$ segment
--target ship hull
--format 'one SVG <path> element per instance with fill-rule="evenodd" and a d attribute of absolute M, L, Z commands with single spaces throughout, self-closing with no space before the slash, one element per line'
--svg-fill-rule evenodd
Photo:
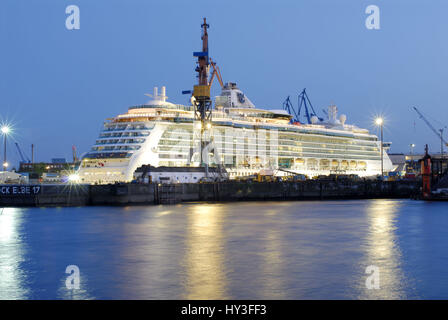
<path fill-rule="evenodd" d="M 210 167 L 221 164 L 225 167 L 231 179 L 266 172 L 272 172 L 278 176 L 302 174 L 312 177 L 333 174 L 351 174 L 363 177 L 381 174 L 381 159 L 379 142 L 370 135 L 348 133 L 344 131 L 308 128 L 291 125 L 279 126 L 254 125 L 243 121 L 230 121 L 226 119 L 216 119 L 206 138 L 217 152 L 208 154 L 203 158 L 208 158 Z M 199 166 L 199 142 L 196 124 L 192 122 L 152 121 L 144 124 L 152 128 L 148 136 L 129 157 L 113 159 L 88 156 L 84 158 L 79 171 L 81 181 L 85 183 L 107 183 L 132 181 L 134 171 L 142 165 L 161 166 Z M 384 172 L 391 171 L 393 166 L 385 151 L 383 157 Z M 131 121 L 128 125 L 136 125 Z"/>

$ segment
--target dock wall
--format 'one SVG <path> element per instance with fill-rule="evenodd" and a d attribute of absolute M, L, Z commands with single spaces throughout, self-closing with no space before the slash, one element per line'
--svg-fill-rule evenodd
<path fill-rule="evenodd" d="M 35 206 L 39 207 L 50 206 L 122 205 L 157 204 L 167 204 L 183 202 L 204 201 L 249 201 L 278 200 L 306 200 L 347 199 L 396 198 L 410 198 L 415 196 L 419 193 L 420 183 L 412 181 L 355 181 L 343 182 L 310 180 L 298 182 L 234 182 L 191 184 L 126 184 L 104 185 L 49 185 L 27 186 L 20 185 L 14 186 L 0 186 L 0 206 Z"/>

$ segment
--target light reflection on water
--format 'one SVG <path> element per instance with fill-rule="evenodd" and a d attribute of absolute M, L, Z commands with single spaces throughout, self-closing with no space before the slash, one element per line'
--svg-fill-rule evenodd
<path fill-rule="evenodd" d="M 185 294 L 184 299 L 203 299 L 205 296 L 208 299 L 224 299 L 229 298 L 226 291 L 226 285 L 227 281 L 225 273 L 225 239 L 222 233 L 223 223 L 223 211 L 221 205 L 212 205 L 205 204 L 188 207 L 187 215 L 185 261 L 184 263 L 187 277 L 184 289 Z"/>
<path fill-rule="evenodd" d="M 26 299 L 28 290 L 26 287 L 26 271 L 21 269 L 20 265 L 24 259 L 25 249 L 20 230 L 21 226 L 23 213 L 19 209 L 11 208 L 0 209 L 1 214 L 0 215 L 0 300 L 7 299 Z"/>
<path fill-rule="evenodd" d="M 261 265 L 263 274 L 267 275 L 262 283 L 263 288 L 262 291 L 266 293 L 272 299 L 285 299 L 285 286 L 284 282 L 287 280 L 280 276 L 282 274 L 284 265 L 282 242 L 282 234 L 275 229 L 267 229 L 265 237 L 265 246 L 263 252 L 262 250 L 263 261 Z"/>
<path fill-rule="evenodd" d="M 5 209 L 0 217 L 0 299 L 247 299 L 365 299 L 448 298 L 448 271 L 444 268 L 448 263 L 447 240 L 444 235 L 448 226 L 446 204 L 401 200 L 364 200 L 360 201 L 294 202 L 249 202 L 218 204 L 202 203 L 168 206 Z M 77 291 L 65 289 L 65 267 L 71 264 L 78 265 L 81 271 L 81 289 Z M 365 268 L 370 265 L 376 265 L 380 271 L 380 290 L 367 289 Z"/>
<path fill-rule="evenodd" d="M 380 290 L 366 289 L 365 281 L 360 285 L 363 289 L 362 293 L 359 298 L 370 299 L 402 299 L 406 298 L 406 292 L 403 288 L 403 283 L 405 280 L 401 264 L 402 257 L 399 246 L 397 237 L 395 233 L 396 227 L 397 214 L 403 203 L 398 201 L 388 200 L 372 200 L 367 207 L 367 216 L 369 227 L 366 236 L 365 266 L 372 265 L 378 267 L 379 273 Z"/>

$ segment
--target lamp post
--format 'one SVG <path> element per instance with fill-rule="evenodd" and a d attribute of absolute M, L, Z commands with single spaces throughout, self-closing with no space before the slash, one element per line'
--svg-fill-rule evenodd
<path fill-rule="evenodd" d="M 410 152 L 411 162 L 411 166 L 412 170 L 414 170 L 414 166 L 413 153 L 415 146 L 415 144 L 413 143 L 411 144 L 410 145 Z"/>
<path fill-rule="evenodd" d="M 444 128 L 443 128 L 438 131 L 440 131 L 441 147 L 441 153 L 440 170 L 440 174 L 443 174 L 443 163 L 444 153 L 443 140 L 443 136 Z"/>
<path fill-rule="evenodd" d="M 7 136 L 10 131 L 10 128 L 7 126 L 3 126 L 1 129 L 1 131 L 4 137 L 4 156 L 3 167 L 4 171 L 7 171 L 8 164 L 7 161 L 7 155 L 6 150 L 7 152 L 6 146 L 7 140 Z"/>
<path fill-rule="evenodd" d="M 375 120 L 376 125 L 380 126 L 381 136 L 381 143 L 380 147 L 381 157 L 381 179 L 383 179 L 383 173 L 384 175 L 383 166 L 383 119 L 380 117 Z"/>

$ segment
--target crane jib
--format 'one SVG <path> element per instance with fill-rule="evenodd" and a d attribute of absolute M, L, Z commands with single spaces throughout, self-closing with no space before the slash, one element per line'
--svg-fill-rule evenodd
<path fill-rule="evenodd" d="M 419 116 L 426 124 L 441 140 L 446 146 L 448 146 L 448 142 L 443 138 L 443 132 L 446 127 L 446 125 L 444 128 L 440 129 L 437 131 L 433 126 L 416 107 L 413 107 L 413 108 L 417 113 Z"/>

